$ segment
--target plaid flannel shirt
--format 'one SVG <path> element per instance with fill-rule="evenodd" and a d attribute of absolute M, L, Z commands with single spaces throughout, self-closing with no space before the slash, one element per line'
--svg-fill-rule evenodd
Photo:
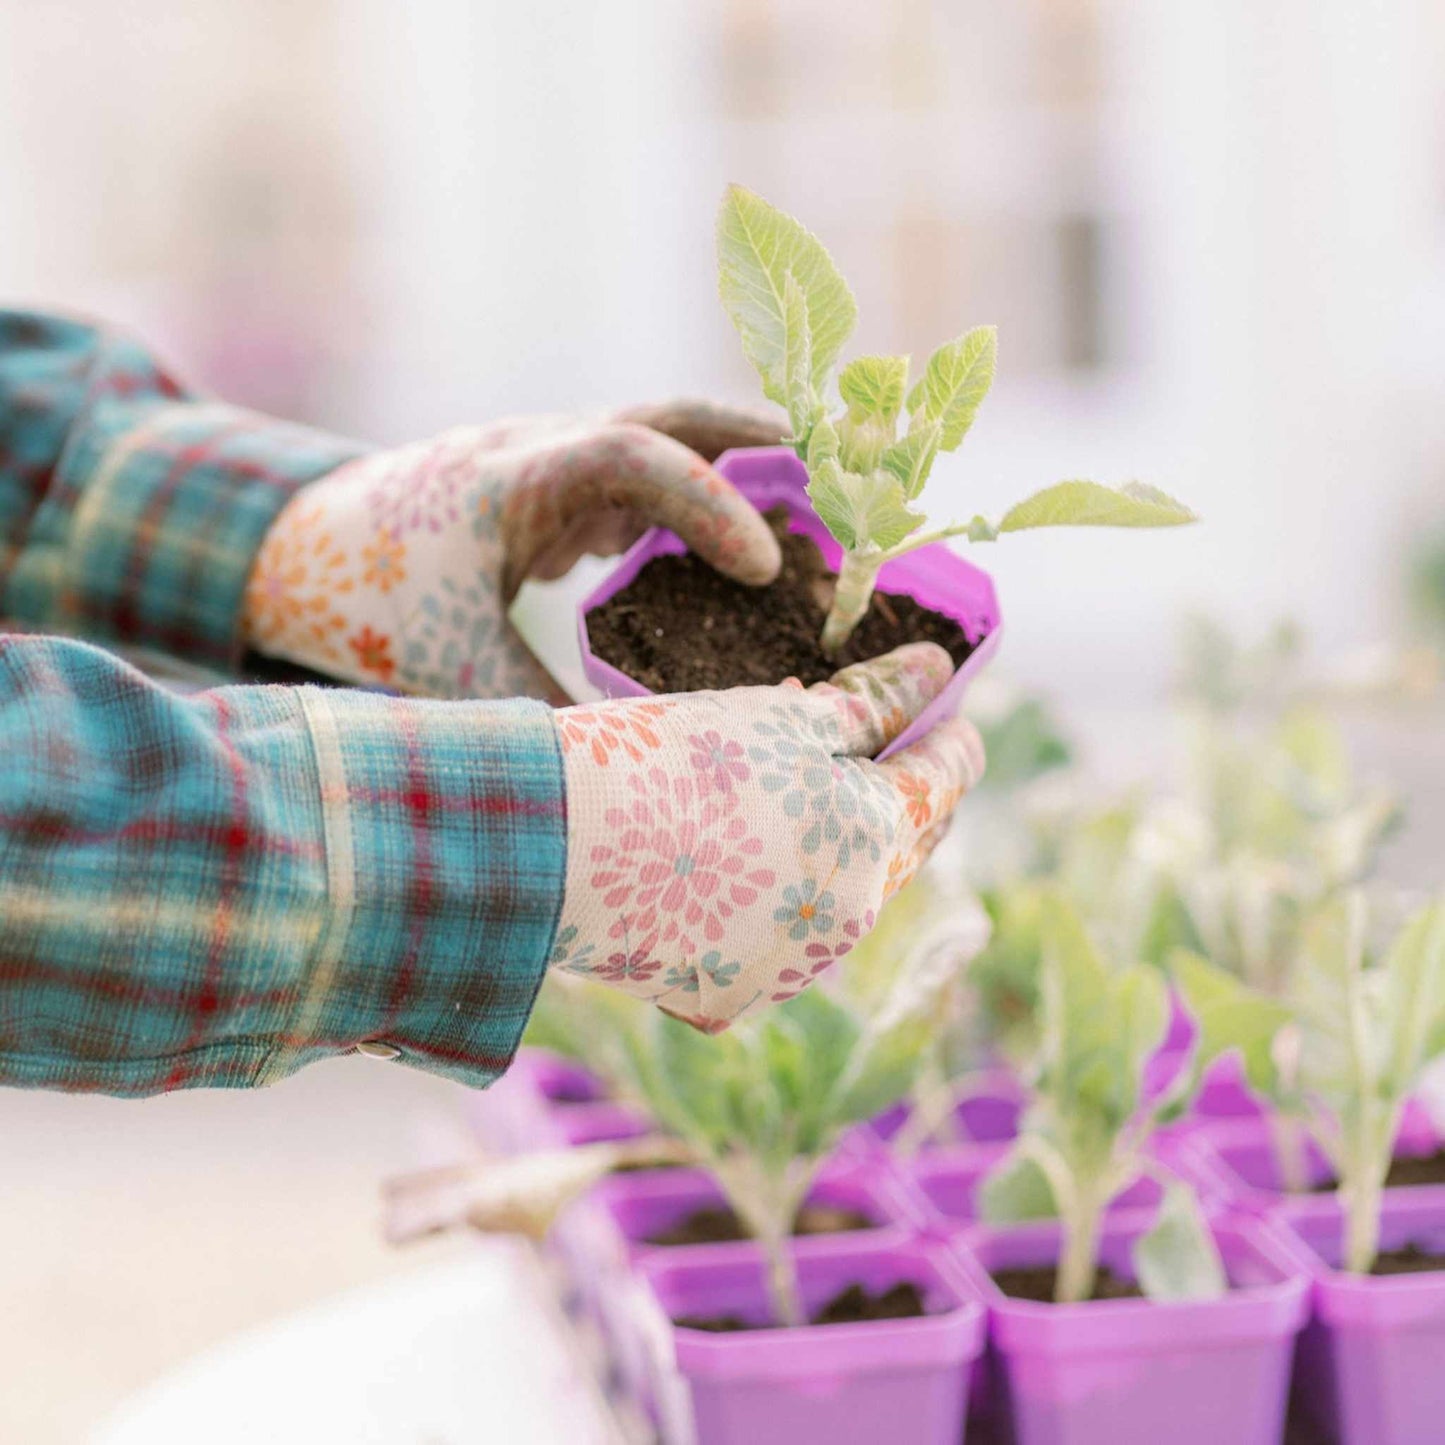
<path fill-rule="evenodd" d="M 0 631 L 0 1083 L 140 1095 L 190 1085 L 248 1086 L 271 1081 L 315 1058 L 364 1045 L 475 1084 L 490 1082 L 510 1063 L 547 963 L 565 876 L 564 781 L 552 717 L 541 703 L 425 703 L 341 689 L 235 686 L 179 697 L 85 641 Z M 139 349 L 74 322 L 0 311 L 0 616 L 26 629 L 149 646 L 218 665 L 236 661 L 244 583 L 267 527 L 290 495 L 358 450 L 324 435 L 190 396 Z"/>

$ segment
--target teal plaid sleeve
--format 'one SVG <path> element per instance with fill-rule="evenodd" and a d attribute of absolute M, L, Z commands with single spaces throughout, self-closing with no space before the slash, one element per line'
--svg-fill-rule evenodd
<path fill-rule="evenodd" d="M 139 1095 L 195 1085 L 251 1086 L 277 1079 L 309 1061 L 372 1041 L 397 1050 L 401 1060 L 477 1085 L 493 1080 L 512 1059 L 552 947 L 565 876 L 564 780 L 552 715 L 541 703 L 441 703 L 322 688 L 226 687 L 184 698 L 162 689 L 104 651 L 66 639 L 0 635 L 0 1013 L 0 1083 Z"/>
<path fill-rule="evenodd" d="M 38 629 L 154 648 L 219 668 L 235 662 L 241 641 L 242 603 L 247 576 L 269 525 L 295 490 L 358 454 L 362 448 L 315 431 L 193 396 L 138 346 L 75 321 L 0 310 L 0 616 Z"/>

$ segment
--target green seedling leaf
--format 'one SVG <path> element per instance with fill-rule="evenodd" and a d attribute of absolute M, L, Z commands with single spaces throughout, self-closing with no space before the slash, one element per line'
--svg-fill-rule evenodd
<path fill-rule="evenodd" d="M 840 395 L 855 419 L 878 418 L 892 428 L 902 407 L 906 390 L 909 361 L 907 356 L 872 355 L 855 358 L 842 369 L 838 382 Z"/>
<path fill-rule="evenodd" d="M 1384 1087 L 1390 1093 L 1401 1098 L 1413 1089 L 1426 1066 L 1433 1062 L 1441 1033 L 1445 1030 L 1445 906 L 1437 905 L 1421 910 L 1405 924 L 1382 963 L 1387 982 L 1383 1024 L 1389 1039 Z"/>
<path fill-rule="evenodd" d="M 890 548 L 905 539 L 923 523 L 924 517 L 908 508 L 906 496 L 897 481 L 885 472 L 865 476 L 844 471 L 838 463 L 830 460 L 816 466 L 808 488 L 809 498 L 823 523 L 846 550 L 859 553 Z"/>
<path fill-rule="evenodd" d="M 926 909 L 914 917 L 915 931 L 891 983 L 859 1039 L 850 1070 L 843 1080 L 834 1110 L 838 1117 L 851 1123 L 874 1116 L 902 1098 L 914 1083 L 960 970 L 978 953 L 988 938 L 989 922 L 981 907 L 969 900 L 949 909 Z"/>
<path fill-rule="evenodd" d="M 790 409 L 788 357 L 797 340 L 790 336 L 787 294 L 790 275 L 803 298 L 809 337 L 808 377 L 813 393 L 823 396 L 840 351 L 856 322 L 856 304 L 851 292 L 822 243 L 801 224 L 739 185 L 727 188 L 717 223 L 720 296 L 740 335 L 745 352 L 762 379 L 766 396 Z"/>
<path fill-rule="evenodd" d="M 822 406 L 812 379 L 812 345 L 806 298 L 795 276 L 789 271 L 784 278 L 784 395 L 794 437 L 805 444 L 822 411 Z"/>
<path fill-rule="evenodd" d="M 1223 1297 L 1229 1286 L 1220 1254 L 1193 1191 L 1180 1181 L 1170 1181 L 1166 1186 L 1153 1227 L 1138 1239 L 1133 1250 L 1133 1262 L 1139 1285 L 1149 1299 L 1159 1301 L 1207 1300 Z"/>
<path fill-rule="evenodd" d="M 1133 528 L 1150 528 L 1191 524 L 1199 519 L 1192 510 L 1157 488 L 1136 482 L 1117 488 L 1083 480 L 1061 482 L 1044 489 L 1007 510 L 998 527 L 1003 533 L 1054 526 L 1103 526 Z"/>
<path fill-rule="evenodd" d="M 975 328 L 956 340 L 941 346 L 929 359 L 923 375 L 907 398 L 908 408 L 916 421 L 939 424 L 939 450 L 951 451 L 960 445 L 993 381 L 997 351 L 997 331 L 992 325 Z"/>
<path fill-rule="evenodd" d="M 980 1186 L 979 1203 L 981 1216 L 988 1224 L 1003 1225 L 1057 1217 L 1058 1209 L 1048 1178 L 1038 1163 L 1025 1152 L 1015 1148 L 988 1174 Z"/>
<path fill-rule="evenodd" d="M 907 436 L 885 448 L 880 456 L 880 466 L 896 479 L 909 499 L 917 498 L 926 482 L 939 449 L 943 431 L 942 422 L 928 421 L 911 427 Z"/>
<path fill-rule="evenodd" d="M 1013 792 L 1041 776 L 1067 766 L 1073 759 L 1069 741 L 1046 706 L 1036 698 L 1024 698 L 998 719 L 979 724 L 988 764 L 980 789 L 1003 794 Z"/>
<path fill-rule="evenodd" d="M 1239 1053 L 1249 1087 L 1271 1099 L 1279 1096 L 1280 1082 L 1274 1052 L 1278 1034 L 1294 1018 L 1291 1009 L 1285 1004 L 1252 989 L 1197 954 L 1180 948 L 1170 957 L 1170 970 L 1199 1029 L 1193 1064 L 1196 1079 L 1214 1060 L 1233 1050 Z"/>

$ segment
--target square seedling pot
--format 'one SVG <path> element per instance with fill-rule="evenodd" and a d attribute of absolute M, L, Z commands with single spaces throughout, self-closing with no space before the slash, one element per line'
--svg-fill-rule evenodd
<path fill-rule="evenodd" d="M 1171 1162 L 1196 1184 L 1202 1196 L 1261 1217 L 1268 1217 L 1299 1196 L 1289 1193 L 1281 1176 L 1270 1119 L 1263 1115 L 1257 1119 L 1205 1120 L 1186 1127 L 1175 1139 L 1170 1151 Z M 1441 1146 L 1440 1136 L 1423 1104 L 1413 1099 L 1406 1108 L 1395 1147 L 1395 1158 L 1419 1158 L 1434 1154 Z M 1311 1191 L 1330 1179 L 1332 1172 L 1328 1160 L 1312 1141 L 1304 1140 L 1304 1175 Z"/>
<path fill-rule="evenodd" d="M 702 1171 L 681 1168 L 617 1175 L 601 1183 L 589 1198 L 611 1228 L 594 1230 L 590 1239 L 599 1252 L 589 1268 L 600 1283 L 594 1296 L 621 1386 L 647 1415 L 656 1417 L 655 1388 L 636 1323 L 637 1314 L 629 1293 L 637 1260 L 661 1252 L 682 1252 L 687 1258 L 734 1257 L 738 1240 L 663 1245 L 649 1242 L 650 1237 L 676 1226 L 697 1209 L 723 1207 L 726 1201 L 716 1184 Z M 794 1238 L 798 1255 L 828 1251 L 831 1243 L 841 1237 L 896 1243 L 906 1240 L 918 1214 L 904 1189 L 882 1160 L 873 1169 L 841 1163 L 825 1167 L 807 1197 L 807 1204 L 849 1211 L 870 1219 L 870 1228 Z"/>
<path fill-rule="evenodd" d="M 1295 1394 L 1297 1411 L 1316 1426 L 1316 1437 L 1346 1445 L 1436 1445 L 1445 1434 L 1445 1271 L 1366 1278 L 1337 1271 L 1342 1255 L 1343 1216 L 1334 1197 L 1316 1197 L 1291 1204 L 1275 1226 L 1299 1248 L 1301 1259 L 1315 1277 L 1313 1320 L 1302 1338 L 1296 1367 Z M 1415 1244 L 1431 1252 L 1445 1251 L 1445 1186 L 1422 1186 L 1386 1192 L 1381 1221 L 1381 1248 L 1396 1249 Z"/>
<path fill-rule="evenodd" d="M 969 681 L 978 674 L 997 649 L 1001 634 L 1001 618 L 994 587 L 989 576 L 941 543 L 927 546 L 885 565 L 878 574 L 878 592 L 905 595 L 958 623 L 975 647 L 943 691 L 901 736 L 879 755 L 882 759 L 914 742 L 957 712 Z M 788 514 L 790 531 L 810 536 L 835 571 L 841 559 L 841 550 L 813 511 L 806 494 L 807 470 L 792 450 L 786 447 L 733 449 L 719 457 L 714 467 L 762 511 L 781 505 Z M 685 552 L 685 545 L 672 532 L 655 527 L 631 547 L 614 570 L 578 607 L 578 632 L 583 672 L 609 698 L 647 696 L 650 690 L 591 651 L 586 616 L 628 586 L 647 563 L 657 557 Z"/>
<path fill-rule="evenodd" d="M 805 1307 L 811 1313 L 852 1283 L 876 1292 L 906 1281 L 919 1286 L 930 1312 L 925 1318 L 752 1330 L 724 1335 L 676 1325 L 674 1318 L 730 1314 L 761 1323 L 770 1319 L 760 1253 L 751 1245 L 720 1246 L 703 1259 L 693 1250 L 654 1251 L 638 1265 L 647 1292 L 646 1333 L 658 1385 L 662 1438 L 669 1445 L 799 1445 L 803 1442 L 849 1445 L 958 1445 L 963 1437 L 969 1368 L 984 1344 L 984 1312 L 948 1251 L 921 1243 L 873 1243 L 841 1237 L 828 1242 L 828 1248 L 796 1255 Z"/>
<path fill-rule="evenodd" d="M 991 1279 L 990 1269 L 1054 1263 L 1059 1251 L 1057 1224 L 998 1229 L 980 1226 L 960 1236 L 959 1254 L 990 1307 L 991 1407 L 1008 1417 L 988 1423 L 1010 1429 L 1016 1445 L 1120 1445 L 1124 1442 L 1165 1442 L 1175 1445 L 1278 1445 L 1283 1427 L 1295 1338 L 1305 1321 L 1310 1281 L 1295 1255 L 1264 1226 L 1247 1219 L 1212 1224 L 1233 1289 L 1220 1300 L 1168 1303 L 1128 1299 L 1061 1305 L 1007 1299 Z M 1105 1222 L 1100 1261 L 1123 1277 L 1132 1277 L 1131 1247 L 1152 1221 L 1135 1213 Z"/>

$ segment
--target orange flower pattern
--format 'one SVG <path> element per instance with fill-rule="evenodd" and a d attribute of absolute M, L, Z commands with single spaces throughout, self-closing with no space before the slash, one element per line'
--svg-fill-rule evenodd
<path fill-rule="evenodd" d="M 531 655 L 507 616 L 512 595 L 535 567 L 554 577 L 590 546 L 616 546 L 619 514 L 672 527 L 718 564 L 761 581 L 776 564 L 776 542 L 750 506 L 697 455 L 665 432 L 633 421 L 550 417 L 454 429 L 428 441 L 356 458 L 302 491 L 278 516 L 258 556 L 246 593 L 247 638 L 261 650 L 330 673 L 423 695 L 458 697 L 555 696 L 555 685 Z M 658 426 L 719 441 L 755 439 L 766 431 L 755 416 L 686 403 L 658 412 Z M 592 733 L 593 757 L 647 747 L 645 721 L 617 736 L 608 724 Z"/>

